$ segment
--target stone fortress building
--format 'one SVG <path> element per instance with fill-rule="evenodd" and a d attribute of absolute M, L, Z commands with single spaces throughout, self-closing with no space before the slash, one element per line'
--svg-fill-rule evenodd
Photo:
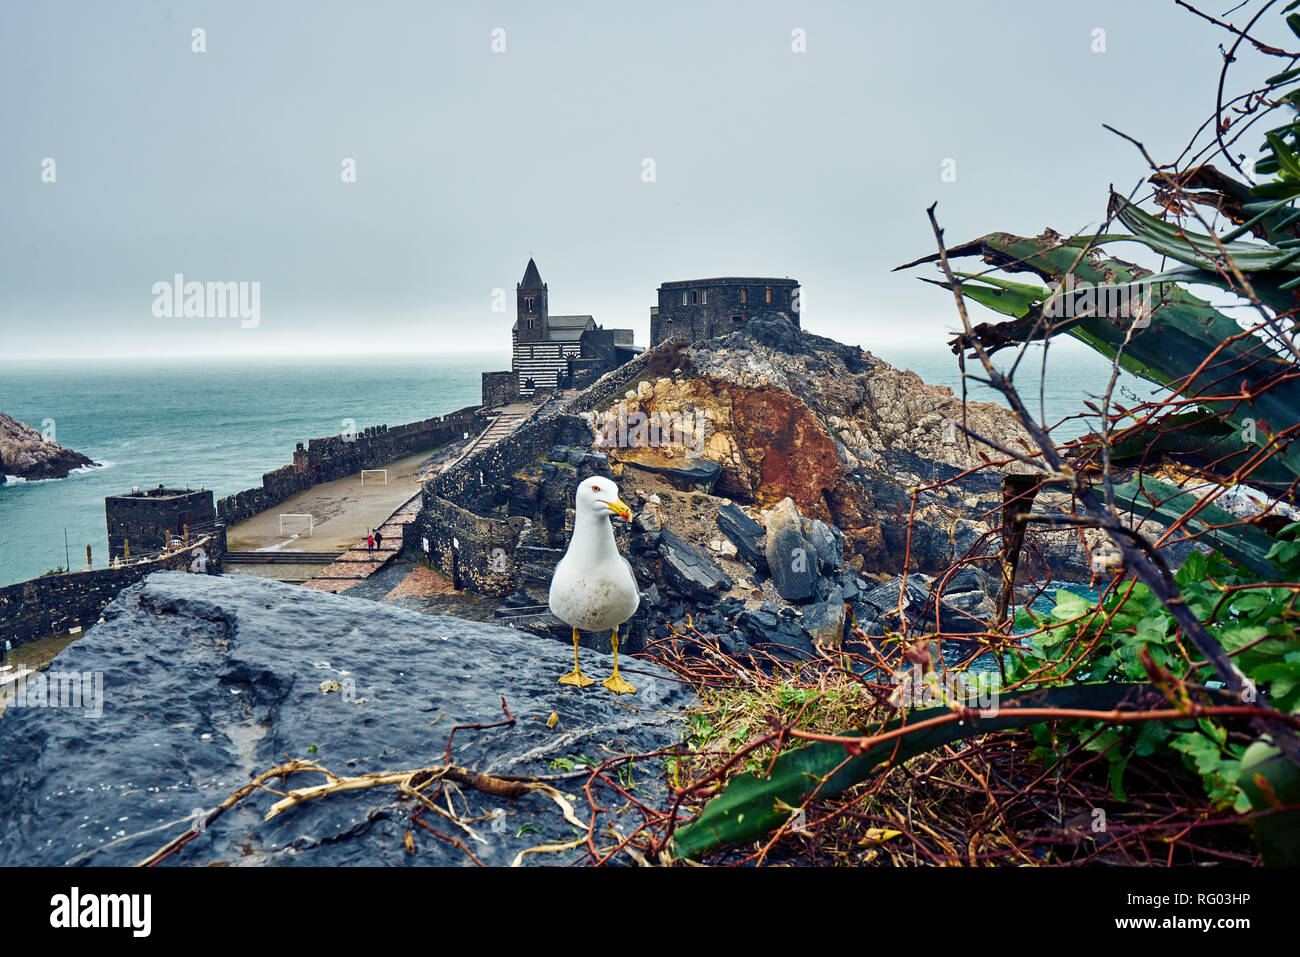
<path fill-rule="evenodd" d="M 105 500 L 107 535 L 110 561 L 159 552 L 164 549 L 172 538 L 190 537 L 211 531 L 216 522 L 213 491 L 208 489 L 199 490 L 168 488 L 161 485 L 156 488 L 134 489 L 129 493 L 107 496 Z"/>
<path fill-rule="evenodd" d="M 538 391 L 567 387 L 582 388 L 641 352 L 634 344 L 634 334 L 632 329 L 605 329 L 597 324 L 591 315 L 550 315 L 547 284 L 543 282 L 534 260 L 530 258 L 521 282 L 517 286 L 517 317 L 512 330 L 512 369 L 508 372 L 483 372 L 483 404 L 491 406 L 501 405 L 522 397 L 530 397 Z"/>
<path fill-rule="evenodd" d="M 780 314 L 799 327 L 799 282 L 788 278 L 738 277 L 716 278 L 666 282 L 658 288 L 658 306 L 650 309 L 650 348 L 674 336 L 692 341 L 728 335 L 739 325 L 758 315 L 772 313 Z"/>

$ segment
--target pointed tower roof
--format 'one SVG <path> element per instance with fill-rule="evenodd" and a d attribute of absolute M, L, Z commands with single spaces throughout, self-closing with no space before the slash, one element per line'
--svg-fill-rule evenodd
<path fill-rule="evenodd" d="M 544 287 L 539 271 L 535 264 L 534 260 L 530 257 L 520 287 L 522 289 L 540 289 Z"/>

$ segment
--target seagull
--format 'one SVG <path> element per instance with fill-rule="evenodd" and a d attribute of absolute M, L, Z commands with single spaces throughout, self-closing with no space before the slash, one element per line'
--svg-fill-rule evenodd
<path fill-rule="evenodd" d="M 639 606 L 639 588 L 630 564 L 619 554 L 610 521 L 611 514 L 630 521 L 631 511 L 619 498 L 617 485 L 609 478 L 593 476 L 579 483 L 575 498 L 575 514 L 573 534 L 568 548 L 556 567 L 549 591 L 549 609 L 559 619 L 572 627 L 575 663 L 574 670 L 559 678 L 559 683 L 585 687 L 595 683 L 578 668 L 579 629 L 597 632 L 612 628 L 613 674 L 601 684 L 616 694 L 635 693 L 636 688 L 620 677 L 618 666 L 618 627 L 632 616 Z"/>

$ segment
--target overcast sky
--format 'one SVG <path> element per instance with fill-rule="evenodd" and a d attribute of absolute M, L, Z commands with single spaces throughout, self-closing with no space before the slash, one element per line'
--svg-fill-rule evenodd
<path fill-rule="evenodd" d="M 389 3 L 323 2 L 116 3 L 4 0 L 0 7 L 0 356 L 233 355 L 507 350 L 516 284 L 535 255 L 555 313 L 592 313 L 605 326 L 631 326 L 644 344 L 659 282 L 717 275 L 793 276 L 803 284 L 804 327 L 861 345 L 940 343 L 955 320 L 949 295 L 890 268 L 934 250 L 924 209 L 934 199 L 951 243 L 992 231 L 1084 231 L 1103 217 L 1109 183 L 1127 191 L 1145 172 L 1139 154 L 1100 127 L 1105 121 L 1143 139 L 1157 157 L 1170 160 L 1212 110 L 1224 33 L 1164 0 L 1020 0 L 928 2 Z M 259 282 L 259 321 L 154 316 L 154 286 L 180 273 L 189 281 Z M 1233 88 L 1277 68 L 1247 53 Z M 508 312 L 493 312 L 493 290 L 505 289 Z M 955 162 L 955 183 L 942 180 L 946 159 Z M 355 161 L 355 182 L 343 182 L 346 160 Z M 193 52 L 199 27 L 207 52 Z"/>

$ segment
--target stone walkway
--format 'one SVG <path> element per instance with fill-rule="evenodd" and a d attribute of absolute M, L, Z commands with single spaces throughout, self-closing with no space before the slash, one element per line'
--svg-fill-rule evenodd
<path fill-rule="evenodd" d="M 385 567 L 401 552 L 405 527 L 416 519 L 421 505 L 421 495 L 417 494 L 394 512 L 379 529 L 383 539 L 383 547 L 368 551 L 364 540 L 352 546 L 332 563 L 317 571 L 312 578 L 303 583 L 305 587 L 337 594 L 352 588 Z M 475 452 L 493 445 L 517 429 L 525 419 L 525 415 L 508 412 L 496 416 L 480 435 L 454 460 L 442 466 L 442 470 L 449 468 Z M 435 587 L 429 579 L 421 578 L 418 584 L 412 583 L 411 590 L 404 594 L 415 597 L 423 590 Z"/>

